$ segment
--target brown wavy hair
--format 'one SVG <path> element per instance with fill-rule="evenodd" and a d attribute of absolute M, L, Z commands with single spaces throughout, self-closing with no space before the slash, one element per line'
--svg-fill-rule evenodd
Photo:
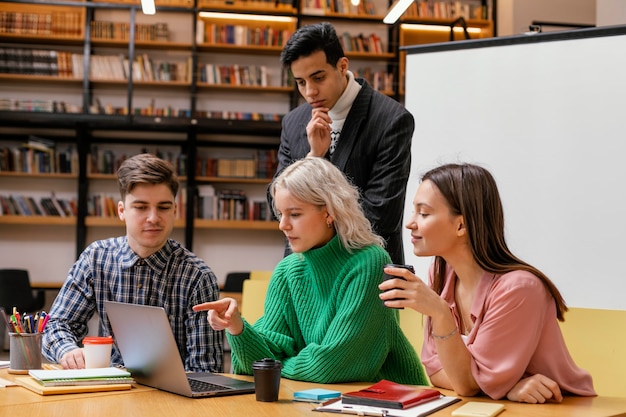
<path fill-rule="evenodd" d="M 485 271 L 499 275 L 516 270 L 523 270 L 532 273 L 541 280 L 556 302 L 557 318 L 564 322 L 564 314 L 568 309 L 561 294 L 553 282 L 544 274 L 536 268 L 513 255 L 506 244 L 504 233 L 505 228 L 503 207 L 495 180 L 489 171 L 479 166 L 465 163 L 466 164 L 446 164 L 433 169 L 423 175 L 422 181 L 429 180 L 435 185 L 444 197 L 452 213 L 463 216 L 474 260 Z M 433 289 L 440 295 L 443 289 L 447 263 L 442 257 L 436 256 L 434 265 Z"/>

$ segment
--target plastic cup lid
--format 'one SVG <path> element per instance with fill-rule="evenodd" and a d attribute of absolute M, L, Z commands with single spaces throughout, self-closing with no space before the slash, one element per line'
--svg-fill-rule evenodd
<path fill-rule="evenodd" d="M 112 344 L 113 340 L 112 336 L 105 336 L 103 337 L 85 337 L 83 340 L 83 344 Z"/>

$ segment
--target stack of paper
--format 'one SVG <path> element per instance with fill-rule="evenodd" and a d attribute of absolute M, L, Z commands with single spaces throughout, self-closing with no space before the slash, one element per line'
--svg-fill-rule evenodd
<path fill-rule="evenodd" d="M 30 370 L 29 375 L 42 385 L 47 387 L 62 386 L 106 385 L 111 384 L 132 384 L 134 381 L 129 372 L 118 368 L 111 367 L 107 368 L 81 369 L 45 370 Z"/>
<path fill-rule="evenodd" d="M 24 377 L 19 377 L 15 379 L 18 384 L 28 389 L 41 395 L 50 395 L 74 393 L 107 391 L 130 390 L 135 382 L 130 376 L 130 373 L 124 370 L 116 368 L 98 368 L 94 369 L 68 370 L 45 369 L 47 370 L 29 370 L 30 376 Z"/>

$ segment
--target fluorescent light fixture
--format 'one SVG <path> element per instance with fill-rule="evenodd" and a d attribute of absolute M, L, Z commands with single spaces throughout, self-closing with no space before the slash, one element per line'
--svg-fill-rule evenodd
<path fill-rule="evenodd" d="M 386 16 L 384 17 L 383 22 L 387 24 L 394 24 L 413 2 L 415 0 L 396 0 L 391 7 L 388 12 Z"/>
<path fill-rule="evenodd" d="M 218 19 L 241 20 L 261 21 L 282 22 L 294 22 L 296 18 L 285 16 L 257 15 L 240 14 L 232 13 L 204 12 L 200 12 L 199 15 L 202 18 Z"/>
<path fill-rule="evenodd" d="M 448 26 L 434 25 L 416 24 L 402 24 L 402 29 L 412 31 L 433 31 L 450 32 L 450 27 Z M 482 28 L 472 27 L 467 28 L 468 33 L 472 33 L 479 34 L 482 32 Z M 455 27 L 452 29 L 456 32 L 463 32 L 463 28 L 459 27 Z"/>
<path fill-rule="evenodd" d="M 351 4 L 354 6 L 358 6 L 360 4 L 360 0 L 351 0 Z"/>
<path fill-rule="evenodd" d="M 143 14 L 148 15 L 153 15 L 156 13 L 155 2 L 154 0 L 141 0 Z"/>

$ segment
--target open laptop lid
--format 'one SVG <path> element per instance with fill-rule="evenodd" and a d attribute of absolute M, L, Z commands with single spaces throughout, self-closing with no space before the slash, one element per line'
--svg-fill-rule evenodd
<path fill-rule="evenodd" d="M 241 394 L 254 392 L 254 383 L 239 380 L 210 372 L 187 374 L 175 341 L 166 312 L 163 308 L 143 305 L 105 301 L 104 305 L 114 334 L 115 340 L 122 356 L 126 368 L 139 383 L 167 391 L 190 397 L 197 396 L 212 396 Z M 225 391 L 196 393 L 191 390 L 188 379 L 189 376 L 202 381 L 229 386 L 233 389 Z"/>

